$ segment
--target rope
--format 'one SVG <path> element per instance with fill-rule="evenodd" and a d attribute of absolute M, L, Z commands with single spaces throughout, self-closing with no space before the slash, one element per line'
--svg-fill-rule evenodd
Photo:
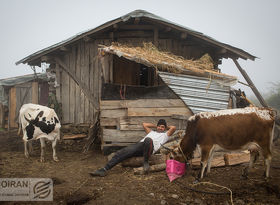
<path fill-rule="evenodd" d="M 179 146 L 178 146 L 180 151 L 181 151 L 182 154 L 185 160 L 185 162 L 189 162 L 188 161 L 186 157 L 181 148 L 180 144 L 179 142 Z"/>
<path fill-rule="evenodd" d="M 229 188 L 227 188 L 227 187 L 212 183 L 208 182 L 200 182 L 196 184 L 192 185 L 194 186 L 202 184 L 208 184 L 223 188 L 224 189 L 226 189 L 231 193 L 225 192 L 215 192 L 205 191 L 194 189 L 196 188 L 189 187 L 183 184 L 178 182 L 179 181 L 175 181 L 175 183 L 181 186 L 182 186 L 187 189 L 193 191 L 200 193 L 209 194 L 221 195 L 225 195 L 230 194 L 230 196 L 231 204 L 234 205 L 233 201 L 232 192 Z"/>

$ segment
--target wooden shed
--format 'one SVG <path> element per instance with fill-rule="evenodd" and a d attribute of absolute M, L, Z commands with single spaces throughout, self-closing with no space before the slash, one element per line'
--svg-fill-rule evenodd
<path fill-rule="evenodd" d="M 43 105 L 47 105 L 48 103 L 49 86 L 48 84 L 47 73 L 37 73 L 36 75 L 32 74 L 3 79 L 0 80 L 0 123 L 2 128 L 14 128 L 18 127 L 18 114 L 20 109 L 23 104 L 30 103 L 34 103 Z"/>
<path fill-rule="evenodd" d="M 95 124 L 98 120 L 102 128 L 101 132 L 102 146 L 104 150 L 133 143 L 139 140 L 144 134 L 142 127 L 142 121 L 156 122 L 160 118 L 165 118 L 169 124 L 174 124 L 179 129 L 185 129 L 185 120 L 194 113 L 202 111 L 212 111 L 230 107 L 230 86 L 237 82 L 237 77 L 223 74 L 219 68 L 223 58 L 232 58 L 238 66 L 237 58 L 255 60 L 254 56 L 240 49 L 218 41 L 204 34 L 171 22 L 158 16 L 142 10 L 137 10 L 95 28 L 79 34 L 59 43 L 34 53 L 19 61 L 15 64 L 26 63 L 32 66 L 39 66 L 43 63 L 50 63 L 50 69 L 56 73 L 56 79 L 59 86 L 56 89 L 56 98 L 62 105 L 62 124 Z"/>

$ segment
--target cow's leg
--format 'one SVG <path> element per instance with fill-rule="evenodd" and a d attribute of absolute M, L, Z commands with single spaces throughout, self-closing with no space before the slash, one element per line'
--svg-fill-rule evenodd
<path fill-rule="evenodd" d="M 53 160 L 57 162 L 59 161 L 58 156 L 57 158 L 56 150 L 57 138 L 55 138 L 52 142 L 53 156 Z"/>
<path fill-rule="evenodd" d="M 29 141 L 28 142 L 28 152 L 31 153 L 33 152 L 33 141 L 31 140 Z"/>
<path fill-rule="evenodd" d="M 269 177 L 270 167 L 272 157 L 271 152 L 271 151 L 270 147 L 266 147 L 268 148 L 263 149 L 263 153 L 265 166 L 265 172 L 264 174 L 267 179 Z"/>
<path fill-rule="evenodd" d="M 28 157 L 29 159 L 29 157 L 28 146 L 27 148 L 28 144 L 28 141 L 25 141 L 24 139 L 24 153 L 27 159 Z"/>
<path fill-rule="evenodd" d="M 243 171 L 242 175 L 244 178 L 248 178 L 248 174 L 251 169 L 257 160 L 259 156 L 259 153 L 257 147 L 253 148 L 251 148 L 249 149 L 250 153 L 250 158 L 249 165 L 243 169 Z"/>
<path fill-rule="evenodd" d="M 46 148 L 45 139 L 44 138 L 40 138 L 41 150 L 41 156 L 40 161 L 43 162 L 45 161 L 45 146 Z"/>
<path fill-rule="evenodd" d="M 212 147 L 209 153 L 209 156 L 207 164 L 207 173 L 210 173 L 211 165 L 212 160 L 213 158 L 215 147 L 216 146 L 212 146 Z"/>
<path fill-rule="evenodd" d="M 210 154 L 211 147 L 202 147 L 201 145 L 201 169 L 199 178 L 202 179 L 204 174 L 205 168 L 206 168 L 209 157 L 209 152 Z"/>

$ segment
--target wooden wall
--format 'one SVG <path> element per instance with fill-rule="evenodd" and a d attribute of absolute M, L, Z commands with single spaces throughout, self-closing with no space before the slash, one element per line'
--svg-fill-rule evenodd
<path fill-rule="evenodd" d="M 99 108 L 99 102 L 101 87 L 101 67 L 99 66 L 98 51 L 98 44 L 109 45 L 111 41 L 96 40 L 88 42 L 81 40 L 77 44 L 73 45 L 62 59 L 60 59 L 63 63 L 63 65 L 57 64 L 56 73 L 57 81 L 61 86 L 56 89 L 56 95 L 57 99 L 62 105 L 62 123 L 82 124 L 84 123 L 89 124 L 93 122 L 95 110 Z M 92 102 L 83 90 L 83 87 L 78 84 L 69 74 L 68 72 L 71 72 L 75 76 L 76 80 L 80 81 L 83 85 L 89 92 L 92 96 Z M 66 73 L 65 69 L 69 70 Z"/>
<path fill-rule="evenodd" d="M 102 147 L 104 154 L 108 154 L 113 151 L 117 148 L 133 143 L 137 142 L 143 138 L 146 135 L 142 126 L 142 122 L 150 122 L 156 124 L 159 119 L 164 118 L 167 122 L 168 125 L 175 125 L 177 128 L 177 130 L 185 130 L 186 126 L 186 120 L 181 119 L 177 116 L 183 116 L 184 119 L 187 119 L 191 114 L 190 110 L 187 108 L 181 99 L 142 99 L 138 100 L 119 100 L 101 101 L 100 104 L 101 111 L 100 116 L 100 123 L 102 131 L 101 139 L 102 141 Z"/>
<path fill-rule="evenodd" d="M 18 117 L 19 111 L 22 105 L 28 103 L 33 103 L 38 104 L 39 100 L 39 83 L 37 82 L 29 82 L 27 83 L 19 84 L 14 86 L 9 89 L 9 117 L 8 115 L 9 121 L 9 128 L 14 128 L 18 127 Z"/>

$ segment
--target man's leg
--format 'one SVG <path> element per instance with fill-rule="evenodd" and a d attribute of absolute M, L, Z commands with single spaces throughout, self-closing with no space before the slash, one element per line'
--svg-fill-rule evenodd
<path fill-rule="evenodd" d="M 146 174 L 149 170 L 149 159 L 153 152 L 153 148 L 154 148 L 153 144 L 153 140 L 150 138 L 145 138 L 144 142 L 143 155 L 144 158 L 143 169 Z"/>
<path fill-rule="evenodd" d="M 93 176 L 106 176 L 108 170 L 112 168 L 119 163 L 131 157 L 138 156 L 143 156 L 143 152 L 144 142 L 138 142 L 138 143 L 128 146 L 116 152 L 116 153 L 110 161 L 106 164 L 104 168 L 101 168 L 94 172 L 91 172 L 90 175 Z"/>

